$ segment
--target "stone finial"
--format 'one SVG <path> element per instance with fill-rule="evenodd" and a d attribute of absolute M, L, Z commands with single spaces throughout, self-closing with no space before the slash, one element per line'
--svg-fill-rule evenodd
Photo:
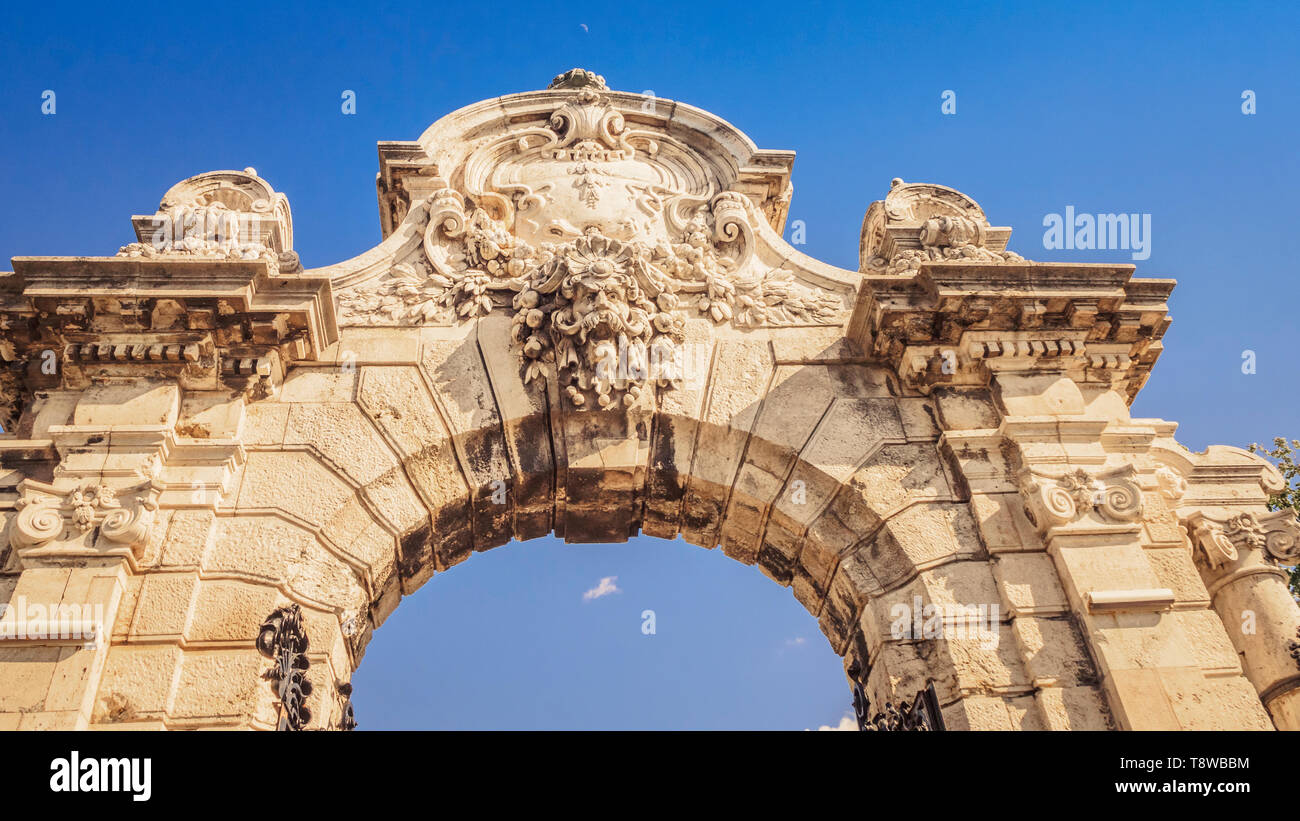
<path fill-rule="evenodd" d="M 581 68 L 573 68 L 555 77 L 548 85 L 547 90 L 568 89 L 591 89 L 597 91 L 608 91 L 605 80 L 602 76 Z"/>
<path fill-rule="evenodd" d="M 159 254 L 180 254 L 199 257 L 234 259 L 254 259 L 266 257 L 276 262 L 280 270 L 298 270 L 297 256 L 292 250 L 292 220 L 287 198 L 259 176 L 254 168 L 248 167 L 241 171 L 215 171 L 197 175 L 177 183 L 167 191 L 154 214 L 132 217 L 138 242 L 122 247 L 119 256 L 152 257 Z"/>
<path fill-rule="evenodd" d="M 860 272 L 871 274 L 914 274 L 925 262 L 962 261 L 1000 264 L 1024 262 L 1023 258 L 1005 249 L 1010 228 L 991 226 L 979 205 L 967 195 L 945 186 L 926 183 L 907 183 L 900 178 L 894 178 L 885 199 L 872 203 L 865 216 L 860 237 Z"/>

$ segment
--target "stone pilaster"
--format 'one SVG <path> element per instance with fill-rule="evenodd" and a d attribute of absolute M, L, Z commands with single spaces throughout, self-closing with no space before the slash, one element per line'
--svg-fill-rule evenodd
<path fill-rule="evenodd" d="M 9 519 L 8 538 L 12 550 L 8 570 L 18 572 L 0 620 L 0 675 L 23 683 L 0 697 L 0 726 L 22 729 L 83 729 L 88 726 L 120 604 L 130 576 L 135 572 L 158 518 L 158 487 L 150 477 L 127 485 L 100 474 L 92 478 L 65 470 L 50 484 L 28 479 L 17 484 L 16 513 Z"/>
<path fill-rule="evenodd" d="M 1256 456 L 1234 448 L 1215 447 L 1202 454 L 1191 454 L 1183 467 L 1188 478 L 1170 472 L 1187 490 L 1186 504 L 1177 510 L 1204 585 L 1249 678 L 1279 729 L 1300 729 L 1300 610 L 1289 591 L 1286 574 L 1278 564 L 1294 565 L 1300 558 L 1300 527 L 1292 510 L 1270 512 L 1264 507 L 1265 493 L 1279 491 L 1284 482 L 1272 467 Z"/>
<path fill-rule="evenodd" d="M 1161 476 L 1157 442 L 1171 437 L 1173 426 L 1159 420 L 1131 420 L 1127 406 L 1151 371 L 1168 321 L 1164 300 L 1173 284 L 1166 280 L 1135 280 L 1130 266 L 960 263 L 922 260 L 911 277 L 875 277 L 854 321 L 867 347 L 896 363 L 902 380 L 935 398 L 948 452 L 966 480 L 985 544 L 998 559 L 1000 584 L 1046 727 L 1083 726 L 1101 710 L 1100 693 L 1116 726 L 1126 729 L 1267 727 L 1271 724 L 1251 690 L 1205 588 L 1184 583 L 1192 569 L 1173 510 L 1178 502 Z M 1207 712 L 1200 704 L 1236 705 Z"/>
<path fill-rule="evenodd" d="M 138 240 L 113 258 L 18 258 L 0 287 L 8 359 L 23 365 L 20 378 L 4 384 L 13 419 L 0 446 L 0 507 L 5 523 L 0 582 L 0 680 L 13 683 L 0 698 L 0 727 L 38 728 L 233 726 L 274 723 L 271 694 L 259 676 L 267 663 L 252 646 L 260 624 L 283 600 L 275 580 L 211 570 L 207 554 L 248 536 L 218 525 L 233 510 L 247 455 L 243 442 L 248 405 L 275 396 L 291 363 L 315 359 L 337 336 L 328 281 L 303 275 L 293 252 L 287 201 L 250 170 L 199 175 L 172 188 L 155 216 L 134 218 Z M 339 619 L 306 616 L 318 659 L 337 656 Z M 341 674 L 324 676 L 317 685 L 326 699 L 351 675 L 350 658 Z M 318 722 L 335 718 L 333 707 L 319 712 Z M 214 695 L 212 688 L 228 685 L 240 691 Z M 232 674 L 247 667 L 248 680 Z"/>

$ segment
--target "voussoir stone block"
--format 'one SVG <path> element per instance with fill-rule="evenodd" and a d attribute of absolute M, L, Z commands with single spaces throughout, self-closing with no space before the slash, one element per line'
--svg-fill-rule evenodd
<path fill-rule="evenodd" d="M 175 719 L 200 726 L 229 724 L 233 721 L 259 721 L 272 724 L 271 692 L 261 674 L 267 665 L 265 659 L 250 647 L 246 649 L 191 649 L 184 652 L 181 662 L 181 669 L 170 714 Z"/>
<path fill-rule="evenodd" d="M 312 525 L 320 525 L 355 492 L 339 475 L 324 465 L 310 453 L 303 451 L 254 451 L 249 453 L 235 507 L 240 510 L 280 510 Z M 284 482 L 286 476 L 296 477 L 294 482 Z"/>
<path fill-rule="evenodd" d="M 107 660 L 93 714 L 93 722 L 99 724 L 118 724 L 163 719 L 169 714 L 180 670 L 181 649 L 174 645 L 125 645 L 111 648 Z"/>
<path fill-rule="evenodd" d="M 397 458 L 373 429 L 358 406 L 352 403 L 331 403 L 327 404 L 294 404 L 290 409 L 283 442 L 284 446 L 306 445 L 318 452 L 355 485 L 367 485 L 399 465 Z"/>

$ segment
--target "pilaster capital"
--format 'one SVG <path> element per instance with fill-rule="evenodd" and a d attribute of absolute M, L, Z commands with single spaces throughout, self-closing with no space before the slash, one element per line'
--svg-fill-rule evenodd
<path fill-rule="evenodd" d="M 63 564 L 70 560 L 112 557 L 124 558 L 132 567 L 141 556 L 158 509 L 159 486 L 150 480 L 132 486 L 116 488 L 106 484 L 88 481 L 58 486 L 28 479 L 18 485 L 17 513 L 10 532 L 10 541 L 23 568 Z"/>
<path fill-rule="evenodd" d="M 1198 559 L 1213 569 L 1235 564 L 1245 551 L 1258 551 L 1266 558 L 1291 564 L 1300 559 L 1300 525 L 1293 511 L 1285 510 L 1262 513 L 1246 511 L 1217 516 L 1198 509 L 1183 518 L 1183 524 L 1190 537 Z"/>
<path fill-rule="evenodd" d="M 188 507 L 215 508 L 232 488 L 234 480 L 246 458 L 245 446 L 235 439 L 193 439 L 179 436 L 171 426 L 114 426 L 71 425 L 50 427 L 49 433 L 62 460 L 54 470 L 54 481 L 61 486 L 109 483 L 120 485 L 146 481 L 152 483 L 157 503 L 166 509 Z M 87 461 L 88 469 L 71 466 L 67 457 L 74 453 L 80 455 L 99 454 L 101 458 Z"/>
<path fill-rule="evenodd" d="M 1021 471 L 1021 492 L 1025 499 L 1031 520 L 1045 536 L 1051 536 L 1063 532 L 1079 535 L 1108 532 L 1138 530 L 1143 514 L 1143 496 L 1132 465 L 1119 468 L 1090 472 L 1080 467 L 1056 474 L 1028 467 Z"/>

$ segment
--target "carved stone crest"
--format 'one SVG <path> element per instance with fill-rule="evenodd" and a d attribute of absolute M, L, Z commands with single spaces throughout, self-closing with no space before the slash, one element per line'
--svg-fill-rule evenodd
<path fill-rule="evenodd" d="M 471 320 L 500 309 L 512 311 L 523 380 L 534 385 L 554 377 L 571 405 L 581 409 L 634 403 L 648 385 L 671 386 L 677 377 L 674 364 L 684 322 L 693 317 L 738 327 L 839 324 L 847 317 L 848 292 L 829 290 L 775 259 L 759 226 L 765 221 L 748 195 L 724 187 L 723 177 L 736 171 L 664 128 L 635 128 L 608 96 L 602 77 L 576 69 L 553 80 L 551 113 L 540 121 L 521 114 L 521 123 L 476 142 L 448 177 L 457 180 L 412 203 L 403 230 L 421 232 L 421 246 L 396 256 L 386 272 L 341 289 L 339 301 L 344 324 L 449 324 Z"/>
<path fill-rule="evenodd" d="M 895 178 L 885 199 L 872 204 L 864 219 L 860 243 L 860 268 L 864 273 L 895 275 L 914 273 L 926 262 L 958 261 L 984 263 L 1024 263 L 1024 258 L 1005 249 L 1010 229 L 990 227 L 981 207 L 964 194 L 941 185 L 909 183 Z"/>
<path fill-rule="evenodd" d="M 218 171 L 201 174 L 178 183 L 167 192 L 154 215 L 132 217 L 138 241 L 121 247 L 117 256 L 140 258 L 171 257 L 175 256 L 230 260 L 265 260 L 274 272 L 291 273 L 302 269 L 297 254 L 292 249 L 292 223 L 288 202 L 284 194 L 277 192 L 250 167 L 241 172 Z"/>

